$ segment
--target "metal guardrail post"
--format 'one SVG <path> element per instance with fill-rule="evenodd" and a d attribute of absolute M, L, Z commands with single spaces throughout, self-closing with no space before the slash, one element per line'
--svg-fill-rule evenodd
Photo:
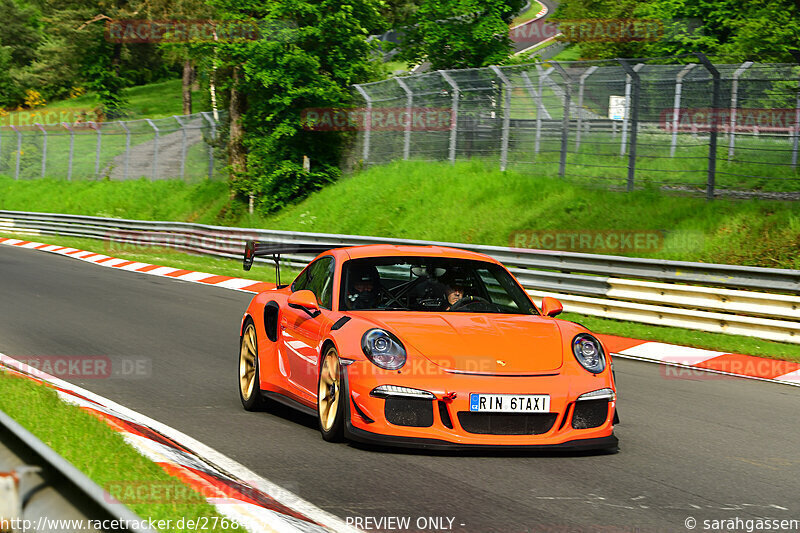
<path fill-rule="evenodd" d="M 156 180 L 158 175 L 158 164 L 159 142 L 159 137 L 160 131 L 156 126 L 151 119 L 145 119 L 155 132 L 154 143 L 154 148 L 152 166 L 152 173 L 151 180 Z"/>
<path fill-rule="evenodd" d="M 119 123 L 126 133 L 126 142 L 125 151 L 123 159 L 123 180 L 127 180 L 128 176 L 129 168 L 130 148 L 131 134 L 130 130 L 127 126 L 124 121 L 120 121 Z"/>
<path fill-rule="evenodd" d="M 65 122 L 62 122 L 62 126 L 66 128 L 70 133 L 70 145 L 69 152 L 68 169 L 67 180 L 71 181 L 72 172 L 73 168 L 74 150 L 74 145 L 75 133 L 71 126 Z"/>
<path fill-rule="evenodd" d="M 459 87 L 453 78 L 445 71 L 439 71 L 443 78 L 451 87 L 453 91 L 451 105 L 451 116 L 450 133 L 448 153 L 448 158 L 451 164 L 455 164 L 456 154 L 457 134 L 458 116 L 460 93 Z"/>
<path fill-rule="evenodd" d="M 19 179 L 20 169 L 20 160 L 22 148 L 22 140 L 21 133 L 14 124 L 10 127 L 16 132 L 17 136 L 16 164 L 15 165 L 15 175 L 14 179 L 17 180 Z"/>
<path fill-rule="evenodd" d="M 558 69 L 565 83 L 565 90 L 563 111 L 560 154 L 559 171 L 559 176 L 563 178 L 565 174 L 567 150 L 569 129 L 570 111 L 572 84 L 571 78 L 559 63 L 552 61 L 551 63 Z"/>
<path fill-rule="evenodd" d="M 180 174 L 182 181 L 185 176 L 185 167 L 187 147 L 187 138 L 186 125 L 181 121 L 179 117 L 173 115 L 173 117 L 176 121 L 181 129 L 182 133 L 181 155 L 180 170 Z"/>
<path fill-rule="evenodd" d="M 211 129 L 210 135 L 212 142 L 216 139 L 216 122 L 212 116 L 207 112 L 202 112 L 201 114 L 204 119 L 208 122 Z M 208 148 L 209 154 L 208 177 L 209 180 L 213 179 L 214 163 L 213 143 L 209 143 Z"/>
<path fill-rule="evenodd" d="M 402 79 L 395 77 L 394 79 L 406 94 L 406 123 L 404 127 L 403 156 L 403 160 L 408 160 L 410 155 L 410 142 L 412 119 L 413 93 L 406 83 Z"/>
<path fill-rule="evenodd" d="M 575 147 L 576 153 L 579 149 L 582 130 L 583 105 L 585 80 L 600 67 L 597 66 L 591 66 L 579 77 L 579 90 L 577 108 L 578 106 L 577 127 L 576 132 Z"/>
<path fill-rule="evenodd" d="M 736 118 L 738 95 L 738 85 L 740 76 L 755 63 L 748 61 L 742 64 L 734 73 L 732 77 L 732 90 L 730 112 L 730 129 L 729 136 L 728 161 L 730 161 L 734 154 L 735 146 L 736 124 Z"/>
<path fill-rule="evenodd" d="M 545 81 L 554 70 L 554 67 L 550 67 L 545 70 L 538 64 L 536 66 L 539 75 L 538 84 L 538 89 L 539 105 L 536 112 L 535 154 L 538 154 L 540 149 L 540 145 L 542 122 L 541 110 L 545 109 L 543 103 L 543 86 Z"/>
<path fill-rule="evenodd" d="M 696 64 L 694 63 L 687 64 L 677 75 L 676 79 L 673 110 L 672 133 L 670 152 L 670 157 L 674 157 L 677 142 L 677 138 L 679 127 L 680 113 L 683 79 Z"/>
<path fill-rule="evenodd" d="M 627 86 L 632 87 L 631 96 L 632 101 L 626 101 L 626 108 L 632 109 L 631 118 L 631 129 L 626 190 L 630 192 L 634 190 L 637 145 L 639 116 L 639 109 L 641 86 L 641 80 L 638 72 L 645 64 L 640 63 L 632 67 L 623 58 L 618 60 L 627 73 L 631 83 Z M 625 136 L 625 122 L 623 125 L 623 139 Z M 626 109 L 626 123 L 628 113 Z"/>
<path fill-rule="evenodd" d="M 510 106 L 512 94 L 512 85 L 510 81 L 500 69 L 495 64 L 488 67 L 497 75 L 504 87 L 503 123 L 501 137 L 501 153 L 500 170 L 505 171 L 507 167 L 508 153 L 510 130 Z"/>
<path fill-rule="evenodd" d="M 43 144 L 41 166 L 41 178 L 45 178 L 46 174 L 47 146 L 47 142 L 48 140 L 47 136 L 47 132 L 43 125 L 39 123 L 35 123 L 42 133 L 43 137 Z"/>
<path fill-rule="evenodd" d="M 721 81 L 720 73 L 704 54 L 696 53 L 699 60 L 712 76 L 713 80 L 712 87 L 712 106 L 713 110 L 711 118 L 710 133 L 706 195 L 708 200 L 714 199 L 716 169 L 717 147 L 719 119 Z"/>
<path fill-rule="evenodd" d="M 95 176 L 99 178 L 100 170 L 100 160 L 102 140 L 102 134 L 100 125 L 96 122 L 90 122 L 95 130 L 97 135 L 96 144 L 95 170 Z"/>
<path fill-rule="evenodd" d="M 798 86 L 796 98 L 795 121 L 793 149 L 791 163 L 793 169 L 797 169 L 798 159 L 798 147 L 800 139 L 800 78 L 798 81 Z"/>
<path fill-rule="evenodd" d="M 364 139 L 363 144 L 362 159 L 365 164 L 369 161 L 372 114 L 372 100 L 364 88 L 359 84 L 355 84 L 354 87 L 362 96 L 365 100 L 366 104 L 366 114 L 364 124 Z"/>

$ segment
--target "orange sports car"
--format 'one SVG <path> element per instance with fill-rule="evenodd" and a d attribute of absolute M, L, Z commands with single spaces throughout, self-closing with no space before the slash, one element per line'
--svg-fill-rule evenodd
<path fill-rule="evenodd" d="M 614 434 L 616 394 L 610 356 L 600 341 L 581 325 L 554 317 L 563 309 L 557 300 L 545 297 L 540 310 L 507 269 L 489 256 L 459 249 L 433 246 L 370 245 L 331 249 L 319 246 L 284 246 L 248 241 L 243 262 L 248 270 L 257 256 L 271 256 L 277 263 L 280 252 L 322 252 L 291 283 L 255 295 L 243 317 L 240 334 L 239 395 L 245 410 L 261 410 L 271 398 L 317 417 L 322 438 L 425 448 L 512 447 L 587 449 L 616 449 L 618 441 Z"/>

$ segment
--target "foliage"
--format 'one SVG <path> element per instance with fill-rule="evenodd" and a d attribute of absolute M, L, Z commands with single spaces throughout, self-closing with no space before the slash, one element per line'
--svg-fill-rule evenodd
<path fill-rule="evenodd" d="M 620 57 L 658 57 L 703 52 L 716 62 L 733 63 L 748 60 L 763 62 L 797 62 L 797 55 L 800 51 L 800 5 L 793 0 L 566 0 L 561 2 L 556 13 L 557 19 L 640 19 L 659 20 L 663 25 L 663 36 L 657 40 L 633 42 L 581 42 L 582 57 L 588 59 L 600 59 Z"/>
<path fill-rule="evenodd" d="M 430 62 L 432 69 L 470 68 L 502 63 L 509 55 L 511 44 L 508 28 L 510 22 L 525 4 L 525 0 L 422 0 L 417 10 L 411 18 L 413 25 L 408 27 L 401 44 L 401 57 L 413 63 Z"/>
<path fill-rule="evenodd" d="M 370 31 L 382 25 L 378 0 L 336 0 L 308 1 L 278 0 L 270 3 L 240 1 L 220 4 L 219 8 L 227 17 L 258 21 L 264 34 L 258 41 L 220 42 L 217 47 L 218 57 L 227 67 L 240 69 L 239 82 L 234 88 L 247 99 L 242 122 L 245 132 L 244 144 L 247 151 L 247 170 L 234 178 L 233 188 L 243 195 L 256 194 L 259 198 L 259 206 L 267 212 L 304 196 L 337 178 L 339 161 L 346 137 L 339 132 L 320 132 L 303 129 L 302 110 L 314 107 L 342 108 L 351 105 L 350 85 L 371 80 L 378 66 L 370 61 L 372 46 L 366 41 Z M 303 155 L 311 159 L 311 172 L 302 169 Z"/>

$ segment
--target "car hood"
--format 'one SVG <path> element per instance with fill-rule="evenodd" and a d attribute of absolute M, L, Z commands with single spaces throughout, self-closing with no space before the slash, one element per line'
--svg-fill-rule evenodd
<path fill-rule="evenodd" d="M 412 347 L 430 361 L 441 367 L 462 372 L 499 375 L 549 373 L 559 369 L 563 362 L 561 335 L 558 327 L 552 319 L 528 315 L 453 313 L 436 314 L 432 313 L 417 314 L 388 312 L 359 312 L 360 316 L 396 334 L 407 347 Z"/>

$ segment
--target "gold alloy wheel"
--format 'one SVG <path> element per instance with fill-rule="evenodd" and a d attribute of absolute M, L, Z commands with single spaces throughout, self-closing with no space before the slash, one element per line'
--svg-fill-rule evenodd
<path fill-rule="evenodd" d="M 239 368 L 240 391 L 245 401 L 249 400 L 253 393 L 255 385 L 257 348 L 255 326 L 251 323 L 246 326 L 241 345 Z"/>
<path fill-rule="evenodd" d="M 339 405 L 340 395 L 340 377 L 338 355 L 334 348 L 330 348 L 327 352 L 323 360 L 320 374 L 318 404 L 319 417 L 323 430 L 327 432 L 331 430 L 335 423 Z"/>

